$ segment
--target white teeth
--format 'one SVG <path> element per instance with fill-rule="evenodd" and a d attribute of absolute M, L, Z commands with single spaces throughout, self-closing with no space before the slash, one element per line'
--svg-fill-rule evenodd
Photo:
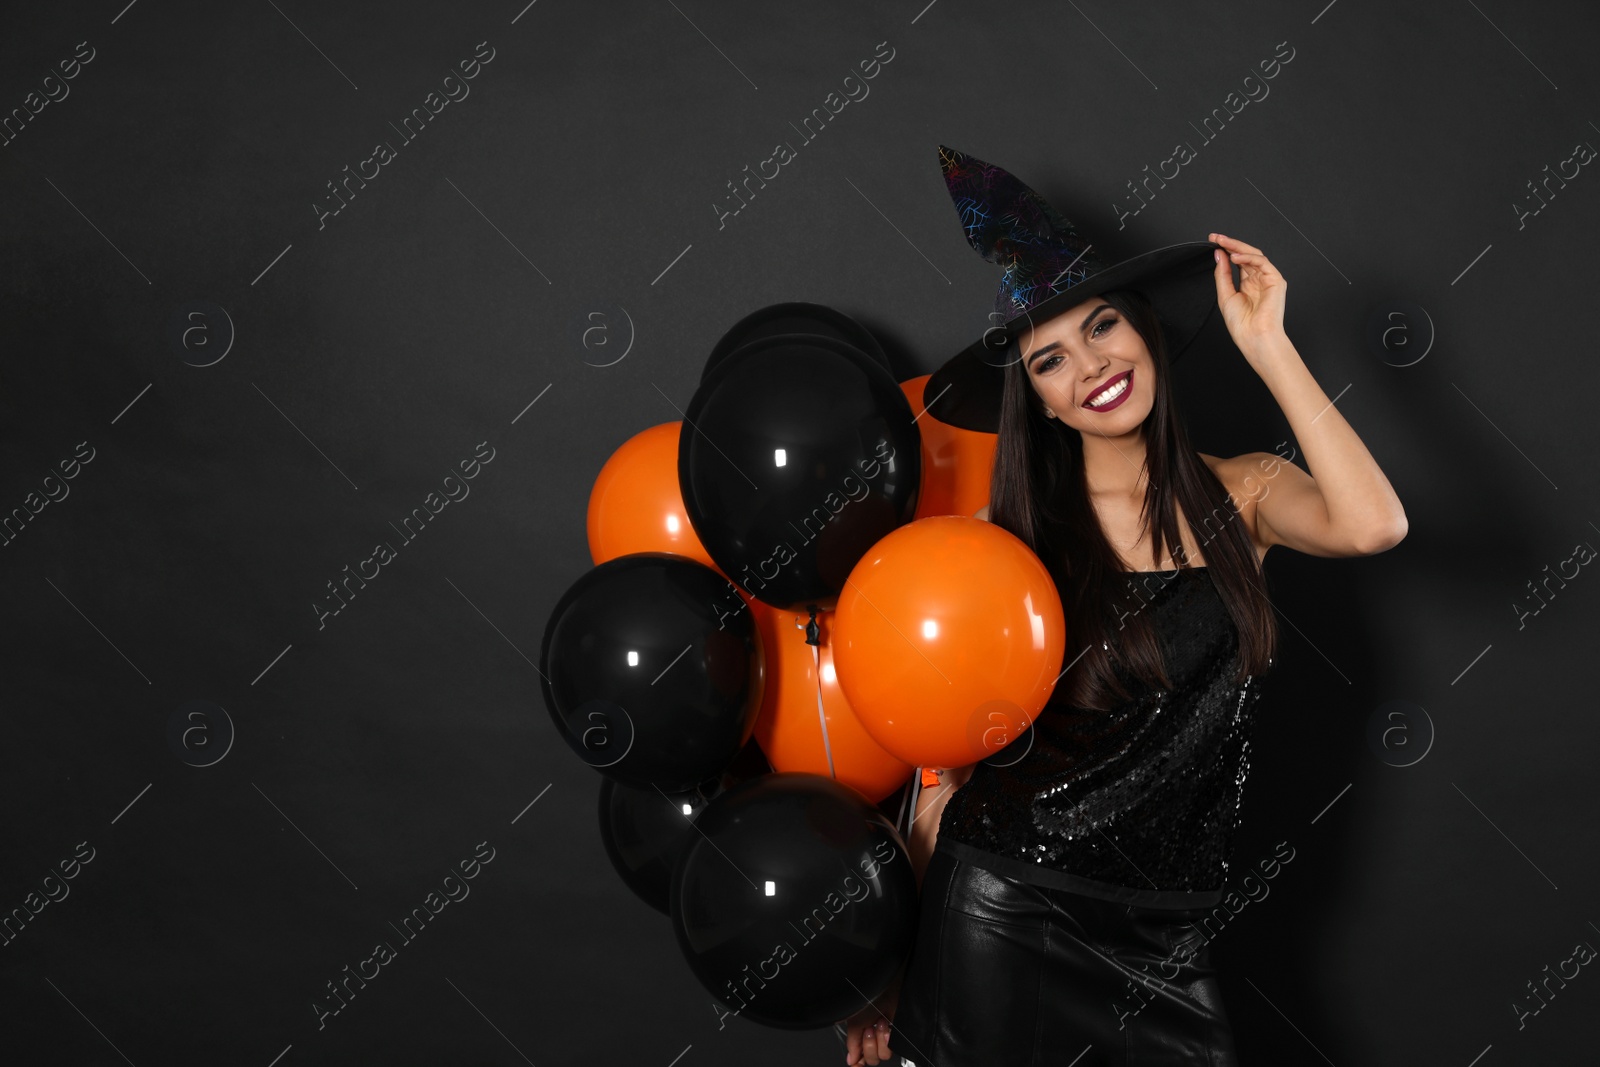
<path fill-rule="evenodd" d="M 1114 400 L 1125 392 L 1132 378 L 1124 377 L 1117 385 L 1107 391 L 1103 391 L 1094 402 L 1088 405 L 1092 408 L 1099 408 Z"/>

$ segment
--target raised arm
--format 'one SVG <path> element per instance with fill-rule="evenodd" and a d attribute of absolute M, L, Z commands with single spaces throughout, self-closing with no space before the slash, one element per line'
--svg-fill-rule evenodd
<path fill-rule="evenodd" d="M 1355 432 L 1319 386 L 1282 327 L 1287 283 L 1258 247 L 1215 232 L 1209 236 L 1230 254 L 1218 257 L 1214 273 L 1219 305 L 1233 340 L 1277 401 L 1305 455 L 1309 474 L 1286 462 L 1270 471 L 1253 512 L 1259 541 L 1267 546 L 1280 543 L 1307 554 L 1326 557 L 1370 555 L 1392 548 L 1405 536 L 1408 526 L 1403 506 L 1383 472 Z M 1255 452 L 1237 459 L 1252 464 L 1274 463 L 1278 458 Z M 1242 280 L 1235 289 L 1230 266 L 1239 265 Z"/>

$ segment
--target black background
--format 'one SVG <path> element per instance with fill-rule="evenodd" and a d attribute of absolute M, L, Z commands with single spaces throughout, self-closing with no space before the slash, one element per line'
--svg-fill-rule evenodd
<path fill-rule="evenodd" d="M 588 566 L 584 508 L 599 467 L 634 432 L 681 417 L 714 341 L 745 312 L 786 299 L 834 305 L 880 334 L 901 380 L 928 372 L 985 328 L 997 272 L 965 245 L 937 166 L 938 142 L 1004 165 L 1082 223 L 1110 256 L 1223 232 L 1261 246 L 1291 282 L 1287 328 L 1309 367 L 1392 480 L 1411 522 L 1403 544 L 1374 558 L 1319 559 L 1276 548 L 1266 564 L 1285 642 L 1263 699 L 1234 870 L 1242 873 L 1286 840 L 1296 856 L 1219 937 L 1214 951 L 1245 1063 L 1585 1063 L 1600 981 L 1586 968 L 1520 1028 L 1513 1003 L 1582 941 L 1600 946 L 1592 687 L 1597 579 L 1582 573 L 1518 628 L 1527 584 L 1600 537 L 1595 492 L 1593 245 L 1600 195 L 1589 167 L 1519 226 L 1527 182 L 1600 136 L 1593 59 L 1600 19 L 1582 3 L 961 4 L 437 4 L 111 3 L 11 6 L 0 42 L 0 110 L 9 115 L 85 40 L 95 56 L 0 152 L 4 282 L 0 513 L 11 515 L 85 441 L 94 458 L 0 550 L 5 625 L 0 913 L 11 914 L 82 841 L 95 851 L 69 888 L 0 949 L 0 1059 L 21 1063 L 839 1063 L 835 1035 L 718 1023 L 660 916 L 633 897 L 607 864 L 595 823 L 598 777 L 561 744 L 538 697 L 537 646 L 551 605 Z M 1175 373 L 1196 446 L 1212 455 L 1295 447 L 1288 424 L 1216 319 Z M 321 1030 L 309 1005 L 483 841 L 495 852 L 470 889 Z M 312 603 L 484 441 L 495 458 L 347 607 L 320 627 Z M 1420 363 L 1391 367 L 1365 343 L 1367 317 L 1397 301 L 1424 306 L 1438 336 Z M 168 720 L 189 699 L 225 707 L 238 735 L 222 761 L 193 768 L 167 742 Z M 1420 762 L 1392 767 L 1367 740 L 1372 715 L 1393 699 L 1424 708 L 1435 735 Z M 169 340 L 173 313 L 193 300 L 221 306 L 238 336 L 211 366 Z M 482 42 L 495 56 L 410 144 L 390 130 Z M 1192 129 L 1286 40 L 1295 56 L 1211 144 Z M 894 57 L 811 143 L 792 129 L 886 40 Z M 1120 233 L 1113 205 L 1181 139 L 1198 154 Z M 384 139 L 397 157 L 320 230 L 313 204 Z M 798 154 L 739 214 L 717 224 L 727 185 L 785 140 Z M 1426 744 L 1414 712 L 1407 754 Z"/>

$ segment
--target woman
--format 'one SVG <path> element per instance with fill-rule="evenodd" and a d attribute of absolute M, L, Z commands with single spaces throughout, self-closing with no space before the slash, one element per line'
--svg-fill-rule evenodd
<path fill-rule="evenodd" d="M 1047 291 L 1014 284 L 1018 240 L 982 236 L 980 251 L 1004 246 L 1011 263 L 1001 292 L 1025 313 L 1006 322 L 1021 351 L 994 375 L 997 444 L 990 505 L 977 514 L 1016 534 L 1038 554 L 1057 583 L 1069 627 L 1066 666 L 1044 711 L 1017 741 L 976 765 L 944 770 L 940 787 L 919 795 L 909 843 L 923 890 L 915 947 L 894 988 L 847 1021 L 847 1063 L 932 1067 L 986 1065 L 1238 1064 L 1201 920 L 1221 900 L 1245 773 L 1256 678 L 1271 664 L 1276 632 L 1259 565 L 1275 543 L 1322 557 L 1368 555 L 1393 547 L 1406 533 L 1405 513 L 1383 473 L 1309 373 L 1282 329 L 1286 283 L 1259 248 L 1212 233 L 1214 300 L 1236 345 L 1283 410 L 1312 473 L 1263 452 L 1222 459 L 1192 451 L 1176 410 L 1170 378 L 1170 330 L 1182 305 L 1145 265 L 1138 289 L 1098 288 L 1119 273 L 1094 264 L 1070 284 Z M 1061 237 L 1068 224 L 1009 175 L 940 147 L 948 181 L 955 166 L 981 165 L 988 197 L 1030 196 L 1063 255 L 1083 243 Z M 977 390 L 950 408 L 982 429 Z"/>

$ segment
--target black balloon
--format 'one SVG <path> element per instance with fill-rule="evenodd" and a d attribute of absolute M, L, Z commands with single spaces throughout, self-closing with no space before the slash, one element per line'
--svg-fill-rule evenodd
<path fill-rule="evenodd" d="M 711 801 L 702 789 L 667 793 L 650 786 L 636 787 L 602 777 L 599 795 L 599 815 L 602 844 L 613 867 L 636 896 L 664 915 L 669 914 L 670 882 L 676 859 L 699 814 Z"/>
<path fill-rule="evenodd" d="M 806 302 L 785 302 L 760 308 L 741 319 L 720 338 L 708 357 L 702 373 L 702 381 L 726 358 L 748 343 L 761 338 L 791 334 L 828 336 L 847 342 L 873 358 L 887 369 L 889 361 L 877 338 L 853 318 L 828 306 Z"/>
<path fill-rule="evenodd" d="M 652 551 L 621 556 L 594 567 L 569 588 L 554 607 L 545 630 L 540 657 L 541 691 L 555 725 L 576 755 L 605 775 L 636 786 L 655 786 L 670 792 L 690 789 L 725 770 L 752 735 L 766 674 L 759 636 L 749 608 L 714 570 L 685 557 Z"/>
<path fill-rule="evenodd" d="M 720 362 L 697 390 L 686 412 L 679 447 L 678 475 L 686 512 L 707 553 L 732 580 L 758 600 L 786 610 L 804 611 L 809 604 L 830 609 L 852 568 L 875 543 L 914 516 L 921 474 L 921 439 L 907 398 L 887 368 L 851 345 L 830 337 L 783 335 L 754 339 Z"/>
<path fill-rule="evenodd" d="M 669 915 L 670 882 L 679 850 L 693 831 L 693 822 L 712 800 L 734 784 L 772 771 L 755 740 L 749 741 L 723 774 L 691 790 L 669 793 L 653 787 L 635 787 L 602 776 L 598 801 L 601 841 L 614 868 L 635 895 L 662 914 Z"/>
<path fill-rule="evenodd" d="M 911 949 L 917 919 L 918 885 L 905 845 L 888 818 L 852 790 L 820 775 L 786 772 L 750 780 L 713 799 L 696 821 L 696 831 L 679 854 L 669 906 L 679 946 L 696 978 L 733 1015 L 780 1029 L 809 1029 L 828 1026 L 853 1014 L 889 987 Z"/>

